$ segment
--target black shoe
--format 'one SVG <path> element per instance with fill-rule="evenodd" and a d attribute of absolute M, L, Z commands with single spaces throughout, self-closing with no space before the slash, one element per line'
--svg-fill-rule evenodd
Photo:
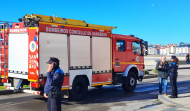
<path fill-rule="evenodd" d="M 169 98 L 176 98 L 173 96 L 169 96 Z"/>
<path fill-rule="evenodd" d="M 178 98 L 175 96 L 169 96 L 169 98 Z"/>

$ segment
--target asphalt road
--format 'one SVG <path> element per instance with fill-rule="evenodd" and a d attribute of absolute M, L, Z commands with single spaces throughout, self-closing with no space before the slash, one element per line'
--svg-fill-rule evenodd
<path fill-rule="evenodd" d="M 62 102 L 62 110 L 65 111 L 124 111 L 141 110 L 145 110 L 145 111 L 152 107 L 158 108 L 165 107 L 165 109 L 169 109 L 172 107 L 165 106 L 162 104 L 157 100 L 158 88 L 157 78 L 152 78 L 150 79 L 146 79 L 141 83 L 139 83 L 136 89 L 133 93 L 126 93 L 122 90 L 121 86 L 104 86 L 100 89 L 93 88 L 89 90 L 88 94 L 87 94 L 85 99 L 83 101 L 77 102 L 72 101 Z M 46 111 L 46 103 L 44 98 L 43 97 L 25 93 L 18 93 L 20 94 L 2 95 L 0 97 L 0 111 Z M 183 93 L 189 91 L 190 91 L 190 73 L 189 75 L 190 69 L 182 69 L 184 70 L 179 70 L 178 85 L 179 93 Z M 171 91 L 170 86 L 168 86 L 168 92 L 170 95 Z"/>

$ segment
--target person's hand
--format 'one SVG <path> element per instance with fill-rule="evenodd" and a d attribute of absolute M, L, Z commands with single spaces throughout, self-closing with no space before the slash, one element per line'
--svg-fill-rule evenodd
<path fill-rule="evenodd" d="M 44 97 L 47 98 L 48 98 L 47 94 L 45 93 L 44 92 Z"/>
<path fill-rule="evenodd" d="M 53 67 L 53 64 L 48 64 L 48 68 L 47 72 L 51 72 Z"/>
<path fill-rule="evenodd" d="M 159 68 L 161 68 L 163 67 L 159 65 Z"/>

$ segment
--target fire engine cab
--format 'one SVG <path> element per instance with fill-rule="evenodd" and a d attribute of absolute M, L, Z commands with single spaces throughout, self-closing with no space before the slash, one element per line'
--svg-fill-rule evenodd
<path fill-rule="evenodd" d="M 87 92 L 89 87 L 101 87 L 104 85 L 116 85 L 121 84 L 124 91 L 128 92 L 132 91 L 136 88 L 137 80 L 142 81 L 144 73 L 144 56 L 147 49 L 147 42 L 132 35 L 126 35 L 112 34 L 111 30 L 117 28 L 115 27 L 89 24 L 84 21 L 70 19 L 57 17 L 33 14 L 31 15 L 27 15 L 19 19 L 19 23 L 0 22 L 1 31 L 0 35 L 1 41 L 0 57 L 1 75 L 2 81 L 7 89 L 11 89 L 17 91 L 22 90 L 22 86 L 25 84 L 30 84 L 33 93 L 39 95 L 43 93 L 43 89 L 46 81 L 47 65 L 46 63 L 50 57 L 57 57 L 60 61 L 60 68 L 65 72 L 64 81 L 62 86 L 62 90 L 69 91 L 69 97 L 75 100 L 79 100 L 83 98 Z"/>

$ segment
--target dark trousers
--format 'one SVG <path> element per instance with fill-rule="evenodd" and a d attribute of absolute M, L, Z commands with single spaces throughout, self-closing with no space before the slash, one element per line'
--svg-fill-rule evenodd
<path fill-rule="evenodd" d="M 173 97 L 177 97 L 178 96 L 177 85 L 177 74 L 171 73 L 170 74 L 170 80 L 172 91 L 172 95 Z"/>
<path fill-rule="evenodd" d="M 185 61 L 187 62 L 185 63 L 190 64 L 190 61 L 188 60 Z"/>
<path fill-rule="evenodd" d="M 47 105 L 48 111 L 61 111 L 61 95 L 58 95 L 58 96 L 51 98 L 53 97 L 48 97 Z"/>

